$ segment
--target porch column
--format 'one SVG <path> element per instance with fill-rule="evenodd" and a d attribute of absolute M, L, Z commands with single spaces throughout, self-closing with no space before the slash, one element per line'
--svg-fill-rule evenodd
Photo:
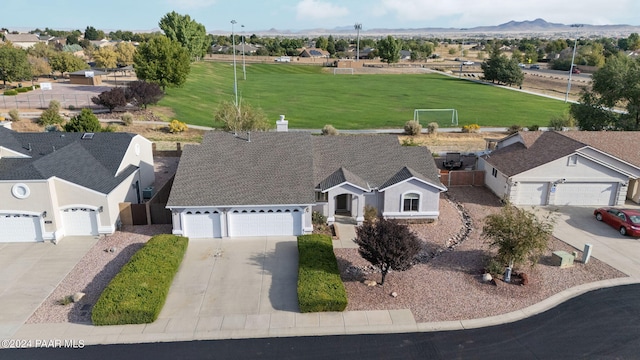
<path fill-rule="evenodd" d="M 365 203 L 364 194 L 363 194 L 356 196 L 357 200 L 356 219 L 357 225 L 361 225 L 364 221 L 364 211 Z"/>
<path fill-rule="evenodd" d="M 328 211 L 327 224 L 330 225 L 334 224 L 335 220 L 335 211 L 336 197 L 329 194 L 328 199 Z"/>

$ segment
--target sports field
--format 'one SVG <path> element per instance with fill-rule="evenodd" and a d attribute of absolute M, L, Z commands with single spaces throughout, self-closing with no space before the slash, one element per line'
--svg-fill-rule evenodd
<path fill-rule="evenodd" d="M 476 123 L 484 127 L 507 127 L 515 124 L 523 126 L 537 125 L 546 126 L 552 116 L 561 114 L 568 109 L 568 105 L 561 101 L 525 94 L 495 86 L 486 85 L 435 74 L 346 74 L 334 75 L 317 66 L 305 66 L 289 64 L 246 64 L 247 81 L 243 79 L 242 62 L 237 62 L 238 94 L 240 101 L 245 101 L 256 107 L 261 107 L 270 119 L 277 120 L 280 114 L 285 114 L 291 128 L 318 129 L 329 123 L 338 129 L 401 128 L 406 121 L 413 119 L 414 109 L 443 108 L 455 108 L 458 112 L 459 126 Z M 213 119 L 218 102 L 223 100 L 234 101 L 234 81 L 233 64 L 224 62 L 201 62 L 193 64 L 187 83 L 181 88 L 167 89 L 167 95 L 159 104 L 173 109 L 176 118 L 189 124 L 219 127 Z M 450 113 L 442 116 L 450 118 Z"/>

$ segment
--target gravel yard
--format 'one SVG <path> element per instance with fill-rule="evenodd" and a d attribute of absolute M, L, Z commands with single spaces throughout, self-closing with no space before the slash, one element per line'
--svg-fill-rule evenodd
<path fill-rule="evenodd" d="M 370 264 L 359 256 L 356 249 L 335 249 L 349 301 L 347 310 L 410 309 L 418 322 L 446 321 L 487 317 L 506 313 L 527 307 L 563 290 L 585 283 L 627 276 L 593 257 L 587 266 L 577 262 L 572 268 L 562 269 L 549 265 L 550 253 L 557 250 L 576 251 L 574 248 L 557 239 L 552 240 L 546 255 L 534 269 L 521 269 L 529 276 L 529 285 L 523 286 L 496 281 L 497 286 L 482 282 L 483 263 L 490 252 L 481 236 L 482 220 L 487 215 L 498 211 L 500 203 L 490 191 L 482 187 L 453 187 L 447 192 L 453 201 L 441 200 L 441 214 L 438 223 L 425 225 L 412 225 L 413 230 L 425 241 L 425 250 L 420 258 L 421 262 L 406 272 L 390 272 L 383 286 L 370 287 L 364 284 L 364 280 L 380 281 L 380 272 L 374 272 Z M 467 239 L 452 249 L 448 249 L 452 244 L 451 239 L 463 229 L 463 220 L 454 202 L 461 203 L 473 222 L 472 229 Z M 395 298 L 389 295 L 393 292 L 399 295 Z"/>

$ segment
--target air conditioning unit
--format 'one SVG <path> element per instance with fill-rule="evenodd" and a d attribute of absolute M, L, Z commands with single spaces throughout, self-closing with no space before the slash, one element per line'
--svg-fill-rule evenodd
<path fill-rule="evenodd" d="M 153 197 L 154 193 L 154 188 L 152 187 L 147 187 L 143 189 L 143 198 L 146 199 L 150 199 Z"/>

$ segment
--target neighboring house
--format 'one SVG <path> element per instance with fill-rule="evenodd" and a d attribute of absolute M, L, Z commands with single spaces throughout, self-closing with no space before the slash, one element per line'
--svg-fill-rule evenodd
<path fill-rule="evenodd" d="M 316 48 L 305 48 L 300 52 L 299 57 L 306 58 L 329 58 L 331 54 L 327 51 L 322 49 Z"/>
<path fill-rule="evenodd" d="M 29 242 L 49 240 L 56 242 L 66 236 L 94 236 L 113 233 L 119 220 L 121 202 L 141 203 L 143 189 L 152 185 L 154 181 L 153 159 L 151 142 L 139 135 L 126 133 L 73 133 L 59 132 L 21 133 L 0 127 L 0 242 Z"/>
<path fill-rule="evenodd" d="M 405 219 L 434 219 L 438 217 L 440 193 L 446 190 L 439 179 L 439 173 L 428 149 L 423 147 L 402 147 L 394 135 L 336 136 L 314 136 L 307 132 L 286 132 L 286 119 L 278 122 L 279 131 L 235 135 L 214 130 L 205 134 L 201 145 L 189 145 L 184 149 L 167 206 L 172 211 L 173 233 L 195 238 L 290 235 L 298 235 L 312 232 L 312 212 L 317 211 L 328 217 L 328 223 L 334 223 L 336 214 L 352 217 L 359 223 L 363 222 L 365 205 L 374 206 L 383 217 Z"/>
<path fill-rule="evenodd" d="M 400 58 L 400 60 L 410 60 L 411 58 L 411 51 L 409 50 L 400 50 L 399 54 Z"/>
<path fill-rule="evenodd" d="M 497 195 L 517 205 L 587 205 L 591 206 L 614 205 L 624 205 L 627 198 L 637 203 L 640 202 L 640 140 L 640 132 L 588 132 L 584 131 L 548 132 L 533 131 L 516 133 L 505 138 L 498 142 L 496 150 L 478 160 L 478 168 L 485 171 L 485 185 Z"/>
<path fill-rule="evenodd" d="M 33 46 L 40 41 L 38 35 L 32 34 L 22 33 L 24 34 L 5 34 L 5 40 L 11 42 L 14 46 L 22 48 L 27 49 Z"/>
<path fill-rule="evenodd" d="M 104 76 L 108 75 L 108 73 L 104 71 L 98 70 L 86 69 L 81 70 L 69 73 L 70 83 L 72 84 L 97 86 L 102 84 L 102 80 Z"/>

